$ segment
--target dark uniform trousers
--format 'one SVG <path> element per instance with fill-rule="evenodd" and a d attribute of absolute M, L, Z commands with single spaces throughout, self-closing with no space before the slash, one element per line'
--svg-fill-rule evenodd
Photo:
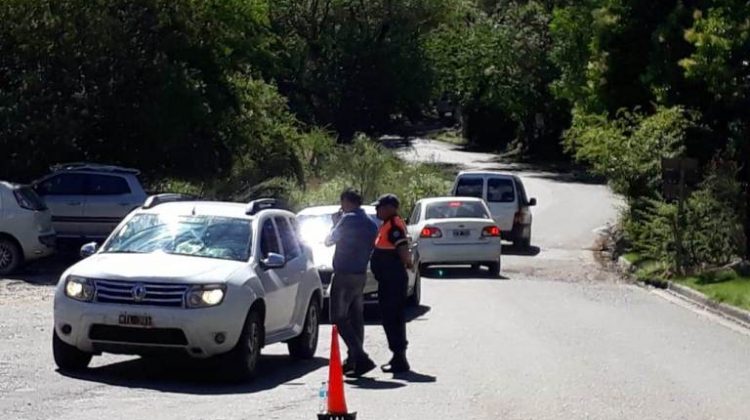
<path fill-rule="evenodd" d="M 371 270 L 379 284 L 378 289 L 379 304 L 382 314 L 382 321 L 390 349 L 394 353 L 406 352 L 407 347 L 405 310 L 406 310 L 408 287 L 408 274 L 396 250 L 389 250 L 375 249 L 371 261 Z"/>

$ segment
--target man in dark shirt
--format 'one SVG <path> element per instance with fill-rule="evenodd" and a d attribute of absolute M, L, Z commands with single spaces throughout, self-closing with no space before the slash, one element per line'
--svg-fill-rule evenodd
<path fill-rule="evenodd" d="M 363 349 L 364 331 L 363 306 L 363 293 L 367 277 L 367 269 L 378 228 L 375 222 L 361 209 L 362 197 L 355 190 L 347 189 L 341 195 L 341 213 L 326 241 L 327 246 L 336 245 L 333 261 L 333 274 L 330 300 L 332 321 L 338 328 L 340 334 L 348 348 L 348 358 L 344 368 L 346 376 L 358 377 L 372 370 L 376 366 Z"/>
<path fill-rule="evenodd" d="M 384 372 L 397 374 L 406 372 L 410 370 L 410 366 L 406 357 L 406 352 L 408 343 L 406 333 L 406 321 L 405 314 L 409 276 L 406 270 L 413 270 L 413 262 L 409 247 L 409 243 L 406 226 L 402 219 L 398 216 L 399 202 L 398 198 L 392 194 L 385 194 L 379 198 L 375 204 L 378 218 L 383 221 L 375 241 L 375 248 L 371 260 L 371 269 L 379 285 L 378 294 L 384 328 L 390 349 L 394 354 L 389 363 L 380 367 Z"/>

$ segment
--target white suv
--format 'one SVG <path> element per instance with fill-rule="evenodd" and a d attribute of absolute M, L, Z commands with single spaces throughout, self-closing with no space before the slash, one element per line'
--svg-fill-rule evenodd
<path fill-rule="evenodd" d="M 93 355 L 103 352 L 137 354 L 172 351 L 203 359 L 213 357 L 220 361 L 226 378 L 240 380 L 253 376 L 262 346 L 285 341 L 292 357 L 311 358 L 316 352 L 322 295 L 322 286 L 308 249 L 299 243 L 294 213 L 274 208 L 273 200 L 257 200 L 248 204 L 215 202 L 183 201 L 176 195 L 153 196 L 125 219 L 98 250 L 95 243 L 84 245 L 80 253 L 86 258 L 63 273 L 55 293 L 53 348 L 55 363 L 63 370 L 85 369 Z"/>
<path fill-rule="evenodd" d="M 23 263 L 48 256 L 54 252 L 55 240 L 55 233 L 52 227 L 51 216 L 43 200 L 39 198 L 33 190 L 27 186 L 12 184 L 0 181 L 0 275 L 6 275 L 11 273 Z"/>

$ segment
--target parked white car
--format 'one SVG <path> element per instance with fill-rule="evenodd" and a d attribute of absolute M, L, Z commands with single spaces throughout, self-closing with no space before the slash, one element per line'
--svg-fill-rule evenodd
<path fill-rule="evenodd" d="M 182 201 L 175 194 L 152 197 L 126 218 L 98 250 L 94 244 L 83 245 L 82 256 L 89 256 L 62 274 L 55 294 L 53 347 L 55 363 L 63 370 L 85 369 L 93 355 L 102 353 L 145 354 L 156 352 L 178 352 L 200 359 L 216 357 L 224 368 L 223 372 L 230 380 L 253 377 L 262 346 L 287 341 L 290 354 L 298 358 L 312 358 L 317 348 L 322 286 L 308 249 L 298 242 L 295 214 L 274 208 L 273 200 L 257 200 L 248 205 L 237 203 Z"/>
<path fill-rule="evenodd" d="M 69 163 L 52 166 L 52 173 L 34 182 L 33 188 L 45 201 L 52 213 L 53 225 L 59 238 L 88 238 L 98 240 L 104 240 L 130 212 L 144 203 L 147 195 L 138 179 L 139 170 L 106 165 L 87 163 Z"/>
<path fill-rule="evenodd" d="M 415 251 L 422 266 L 450 264 L 469 264 L 477 268 L 481 265 L 487 266 L 491 275 L 499 275 L 501 268 L 501 231 L 491 216 L 489 208 L 481 198 L 455 197 L 440 197 L 420 200 L 416 203 L 407 227 L 416 244 Z"/>
<path fill-rule="evenodd" d="M 30 187 L 0 181 L 0 275 L 8 275 L 25 263 L 51 255 L 55 249 L 55 232 L 52 226 L 51 215 L 44 202 Z"/>
<path fill-rule="evenodd" d="M 484 199 L 488 205 L 491 215 L 502 231 L 502 239 L 512 241 L 515 246 L 526 248 L 530 247 L 531 239 L 532 215 L 530 207 L 535 206 L 537 202 L 536 198 L 528 199 L 523 183 L 518 176 L 499 172 L 481 171 L 462 171 L 457 176 L 452 191 L 452 196 L 465 197 L 474 197 Z"/>
<path fill-rule="evenodd" d="M 328 300 L 333 270 L 332 266 L 335 247 L 326 247 L 325 240 L 333 226 L 333 215 L 339 211 L 339 206 L 330 205 L 328 206 L 317 206 L 304 209 L 297 214 L 297 219 L 300 226 L 300 235 L 302 240 L 312 249 L 314 262 L 318 270 L 325 289 L 324 297 Z M 421 278 L 418 268 L 418 260 L 415 259 L 415 271 L 407 271 L 409 275 L 408 289 L 409 305 L 418 306 L 421 300 Z M 368 267 L 366 286 L 364 290 L 365 303 L 377 302 L 378 284 Z M 379 225 L 383 222 L 377 218 L 375 206 L 361 206 L 367 215 Z"/>

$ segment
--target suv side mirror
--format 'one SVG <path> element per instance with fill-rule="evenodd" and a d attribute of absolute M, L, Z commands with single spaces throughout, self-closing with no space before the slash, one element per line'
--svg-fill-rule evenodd
<path fill-rule="evenodd" d="M 532 198 L 528 201 L 528 205 L 531 206 L 535 206 L 537 205 L 537 201 L 536 198 Z"/>
<path fill-rule="evenodd" d="M 82 258 L 86 258 L 96 253 L 98 249 L 98 244 L 95 242 L 91 242 L 83 245 L 80 250 L 80 255 Z"/>
<path fill-rule="evenodd" d="M 284 256 L 276 253 L 269 253 L 267 257 L 261 260 L 261 264 L 264 268 L 268 269 L 279 268 L 284 267 L 286 263 L 286 260 Z"/>

